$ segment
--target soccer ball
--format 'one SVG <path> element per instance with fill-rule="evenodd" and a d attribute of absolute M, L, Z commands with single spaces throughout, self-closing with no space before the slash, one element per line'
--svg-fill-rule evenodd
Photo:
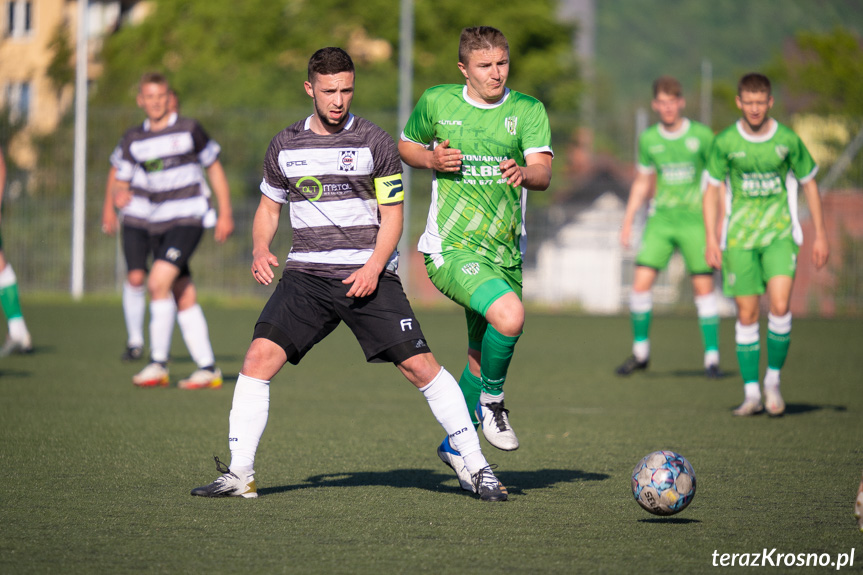
<path fill-rule="evenodd" d="M 683 456 L 671 451 L 663 450 L 648 454 L 634 467 L 631 478 L 632 493 L 639 505 L 650 513 L 663 516 L 676 514 L 688 506 L 694 497 L 696 490 L 696 479 L 693 468 Z"/>

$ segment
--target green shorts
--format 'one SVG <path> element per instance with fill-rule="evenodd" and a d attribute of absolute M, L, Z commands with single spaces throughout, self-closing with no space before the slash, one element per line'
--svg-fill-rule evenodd
<path fill-rule="evenodd" d="M 468 331 L 469 346 L 474 349 L 479 349 L 488 324 L 484 317 L 490 307 L 495 301 L 508 292 L 514 292 L 520 299 L 522 295 L 522 267 L 508 268 L 493 264 L 484 258 L 467 251 L 449 251 L 443 254 L 426 254 L 425 259 L 428 275 L 434 286 L 451 300 L 465 308 Z"/>
<path fill-rule="evenodd" d="M 677 210 L 673 211 L 659 211 L 650 217 L 645 228 L 640 249 L 636 261 L 636 265 L 662 270 L 666 267 L 675 249 L 679 249 L 684 259 L 687 271 L 691 274 L 709 274 L 713 271 L 705 259 L 706 243 L 703 219 L 701 213 Z"/>
<path fill-rule="evenodd" d="M 794 278 L 796 270 L 796 263 L 799 246 L 789 237 L 784 239 L 777 240 L 766 246 L 752 249 L 744 249 L 730 248 L 723 253 L 723 290 L 726 296 L 732 297 L 736 296 L 759 295 L 763 294 L 768 281 L 774 277 L 783 276 Z"/>

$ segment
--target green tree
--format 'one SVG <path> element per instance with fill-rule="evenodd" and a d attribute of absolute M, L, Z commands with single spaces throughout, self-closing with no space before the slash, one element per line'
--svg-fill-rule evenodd
<path fill-rule="evenodd" d="M 848 116 L 855 118 L 863 118 L 863 42 L 858 35 L 847 29 L 839 27 L 828 33 L 817 33 L 805 31 L 796 34 L 793 44 L 781 60 L 773 65 L 775 75 L 787 92 L 799 102 L 796 107 L 801 111 Z"/>
<path fill-rule="evenodd" d="M 47 75 L 54 87 L 58 92 L 74 81 L 75 73 L 73 62 L 74 53 L 71 45 L 69 29 L 67 25 L 64 23 L 58 26 L 48 46 L 52 53 L 51 60 L 47 69 Z"/>
<path fill-rule="evenodd" d="M 196 108 L 282 108 L 308 105 L 301 85 L 305 77 L 308 58 L 314 50 L 330 44 L 345 47 L 354 57 L 359 71 L 356 104 L 359 108 L 393 109 L 397 106 L 398 80 L 399 0 L 369 0 L 346 3 L 340 0 L 245 0 L 239 3 L 232 0 L 155 0 L 153 12 L 140 25 L 124 27 L 107 40 L 103 54 L 105 73 L 99 81 L 96 102 L 105 105 L 124 105 L 133 99 L 139 74 L 152 69 L 167 73 L 186 104 Z M 415 2 L 414 97 L 433 84 L 464 81 L 456 68 L 458 36 L 462 27 L 479 24 L 498 26 L 509 38 L 513 59 L 510 86 L 542 99 L 550 109 L 574 109 L 577 105 L 580 86 L 573 48 L 574 26 L 560 21 L 556 16 L 557 0 L 539 0 L 529 3 L 500 3 L 493 0 L 440 0 L 433 2 Z"/>

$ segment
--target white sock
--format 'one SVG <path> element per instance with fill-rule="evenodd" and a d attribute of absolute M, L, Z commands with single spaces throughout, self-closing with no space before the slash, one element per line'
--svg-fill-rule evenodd
<path fill-rule="evenodd" d="M 719 310 L 718 305 L 718 301 L 715 293 L 712 292 L 704 295 L 694 297 L 694 301 L 697 311 L 697 315 L 700 320 L 704 320 L 710 318 L 714 318 L 718 321 Z M 710 366 L 719 364 L 719 350 L 706 350 L 704 356 L 704 367 L 706 368 Z"/>
<path fill-rule="evenodd" d="M 635 358 L 640 362 L 644 362 L 648 360 L 650 355 L 650 344 L 649 340 L 643 340 L 639 341 L 633 341 L 632 352 Z"/>
<path fill-rule="evenodd" d="M 480 394 L 479 401 L 480 405 L 489 405 L 492 403 L 499 403 L 504 402 L 505 398 L 505 394 L 502 390 L 499 395 L 494 395 L 490 394 L 483 390 Z"/>
<path fill-rule="evenodd" d="M 176 306 L 173 296 L 165 299 L 151 301 L 150 306 L 151 319 L 150 322 L 150 336 L 151 360 L 158 362 L 167 362 L 169 355 L 176 313 Z"/>
<path fill-rule="evenodd" d="M 185 344 L 198 368 L 213 367 L 215 360 L 208 332 L 208 326 L 204 314 L 200 305 L 196 304 L 191 307 L 177 313 L 177 319 Z"/>
<path fill-rule="evenodd" d="M 229 419 L 229 443 L 231 454 L 231 462 L 229 466 L 233 472 L 253 473 L 256 451 L 261 437 L 266 427 L 268 419 L 270 388 L 268 381 L 252 378 L 240 373 L 235 388 Z"/>
<path fill-rule="evenodd" d="M 29 347 L 31 344 L 31 337 L 23 317 L 8 319 L 8 334 L 11 339 L 21 343 Z"/>
<path fill-rule="evenodd" d="M 780 371 L 772 368 L 767 368 L 764 380 L 764 387 L 766 388 L 770 387 L 774 389 L 778 389 L 780 385 Z"/>
<path fill-rule="evenodd" d="M 792 315 L 790 311 L 782 316 L 777 316 L 771 313 L 768 313 L 768 330 L 780 335 L 786 335 L 791 332 L 792 322 Z"/>
<path fill-rule="evenodd" d="M 143 286 L 132 286 L 128 281 L 123 284 L 122 302 L 128 337 L 127 338 L 127 345 L 130 347 L 143 347 L 144 343 L 144 325 L 146 306 L 146 288 Z"/>
<path fill-rule="evenodd" d="M 748 383 L 744 384 L 744 388 L 745 400 L 748 401 L 759 402 L 761 399 L 761 392 L 758 383 Z"/>
<path fill-rule="evenodd" d="M 9 287 L 13 285 L 17 282 L 17 277 L 11 265 L 12 264 L 7 263 L 6 267 L 0 272 L 0 288 Z"/>
<path fill-rule="evenodd" d="M 429 383 L 420 389 L 427 401 L 432 412 L 447 434 L 451 445 L 455 449 L 462 455 L 468 472 L 472 475 L 488 465 L 481 451 L 479 439 L 471 419 L 461 391 L 456 381 L 449 372 L 442 368 L 436 377 Z"/>

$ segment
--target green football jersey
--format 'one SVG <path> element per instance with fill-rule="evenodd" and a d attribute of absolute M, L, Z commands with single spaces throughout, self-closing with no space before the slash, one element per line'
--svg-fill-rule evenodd
<path fill-rule="evenodd" d="M 456 173 L 434 172 L 432 196 L 426 228 L 419 242 L 419 250 L 426 254 L 443 253 L 450 250 L 469 250 L 498 265 L 512 267 L 521 265 L 524 235 L 523 215 L 526 190 L 508 185 L 500 175 L 499 165 L 502 160 L 513 159 L 521 166 L 525 166 L 525 157 L 533 153 L 552 152 L 549 122 L 544 106 L 537 99 L 508 89 L 501 101 L 492 105 L 468 100 L 465 85 L 441 85 L 425 90 L 408 120 L 401 137 L 405 140 L 431 147 L 449 139 L 451 148 L 462 150 L 462 170 Z"/>
<path fill-rule="evenodd" d="M 639 138 L 639 150 L 638 167 L 639 171 L 657 174 L 656 191 L 652 206 L 656 210 L 670 209 L 700 212 L 702 207 L 702 176 L 706 165 L 707 157 L 713 138 L 713 134 L 710 128 L 701 123 L 684 119 L 683 125 L 675 132 L 668 132 L 659 124 L 654 125 L 644 131 Z"/>
<path fill-rule="evenodd" d="M 798 245 L 802 243 L 802 233 L 797 214 L 798 181 L 807 182 L 816 176 L 817 166 L 801 139 L 790 129 L 774 119 L 771 129 L 765 135 L 755 136 L 744 133 L 742 119 L 719 134 L 715 139 L 708 161 L 708 175 L 713 184 L 726 183 L 726 217 L 723 227 L 723 248 L 750 249 L 767 246 L 775 240 L 791 236 Z"/>

